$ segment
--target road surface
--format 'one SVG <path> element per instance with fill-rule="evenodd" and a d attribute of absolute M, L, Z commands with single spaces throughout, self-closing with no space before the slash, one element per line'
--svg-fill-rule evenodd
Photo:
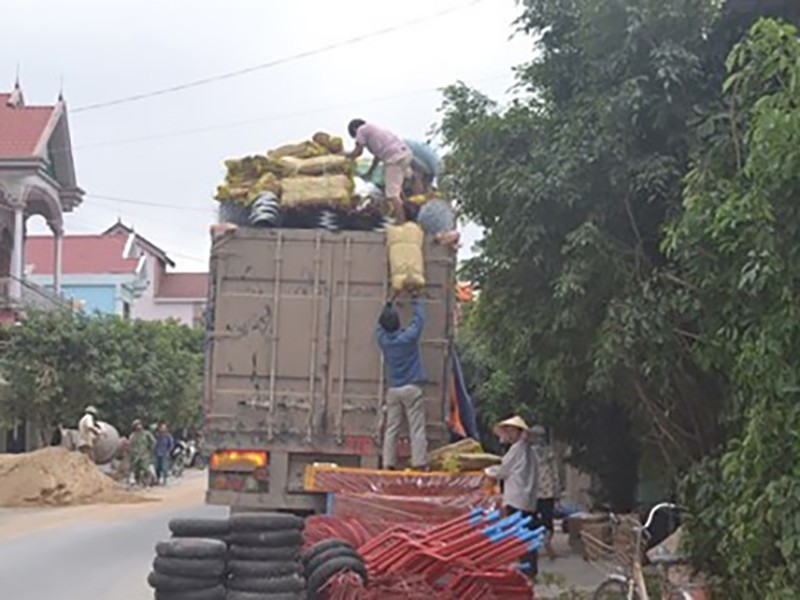
<path fill-rule="evenodd" d="M 174 516 L 217 517 L 227 514 L 224 508 L 203 506 L 204 477 L 202 473 L 189 473 L 184 480 L 165 490 L 159 491 L 160 501 L 145 504 L 118 506 L 95 506 L 39 510 L 0 510 L 0 598 L 19 600 L 152 600 L 153 594 L 146 582 L 157 541 L 169 537 L 167 521 Z"/>

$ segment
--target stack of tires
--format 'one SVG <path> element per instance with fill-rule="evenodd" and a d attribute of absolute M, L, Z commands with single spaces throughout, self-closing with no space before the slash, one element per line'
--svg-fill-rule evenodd
<path fill-rule="evenodd" d="M 352 545 L 342 540 L 334 539 L 329 539 L 316 544 L 303 553 L 302 558 L 303 570 L 307 583 L 308 600 L 319 600 L 325 597 L 324 589 L 329 580 L 336 575 L 345 572 L 351 572 L 358 575 L 366 588 L 368 579 L 367 572 L 363 559 Z"/>
<path fill-rule="evenodd" d="M 225 582 L 227 571 L 227 547 L 224 542 L 217 540 L 193 539 L 173 539 L 157 543 L 153 570 L 148 577 L 148 582 L 155 590 L 155 600 L 225 600 L 226 596 Z"/>
<path fill-rule="evenodd" d="M 306 600 L 302 563 L 300 559 L 300 550 L 303 544 L 303 519 L 294 515 L 278 513 L 253 513 L 233 515 L 230 520 L 231 527 L 228 570 L 229 574 L 227 600 Z"/>
<path fill-rule="evenodd" d="M 176 518 L 169 521 L 168 526 L 173 538 L 192 538 L 213 539 L 221 541 L 228 545 L 230 534 L 230 522 L 228 518 L 222 519 Z"/>

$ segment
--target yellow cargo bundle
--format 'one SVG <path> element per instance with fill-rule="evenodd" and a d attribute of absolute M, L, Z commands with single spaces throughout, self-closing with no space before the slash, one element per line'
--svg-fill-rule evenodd
<path fill-rule="evenodd" d="M 442 470 L 444 463 L 448 456 L 458 454 L 483 453 L 483 448 L 479 442 L 470 438 L 467 438 L 428 452 L 428 464 L 435 470 Z"/>
<path fill-rule="evenodd" d="M 269 158 L 277 159 L 287 157 L 291 157 L 304 159 L 322 156 L 331 153 L 324 146 L 313 141 L 307 141 L 299 143 L 285 145 L 266 153 Z"/>
<path fill-rule="evenodd" d="M 388 226 L 387 231 L 387 241 L 392 288 L 396 291 L 400 291 L 408 287 L 424 287 L 425 283 L 423 251 L 424 232 L 416 223 L 407 222 L 398 226 Z"/>
<path fill-rule="evenodd" d="M 291 205 L 307 203 L 326 203 L 346 205 L 350 204 L 354 186 L 353 181 L 349 176 L 342 174 L 336 175 L 304 176 L 290 177 L 282 180 L 282 194 L 281 203 L 285 205 Z"/>
<path fill-rule="evenodd" d="M 341 154 L 344 150 L 344 143 L 342 138 L 337 136 L 331 136 L 324 132 L 317 132 L 312 138 L 313 142 L 327 149 L 332 154 Z"/>
<path fill-rule="evenodd" d="M 327 155 L 323 156 L 305 159 L 300 159 L 293 157 L 285 157 L 280 159 L 280 164 L 283 171 L 287 176 L 304 175 L 350 174 L 354 167 L 354 163 L 343 155 Z"/>
<path fill-rule="evenodd" d="M 499 456 L 487 453 L 455 453 L 447 456 L 443 462 L 443 470 L 454 473 L 461 473 L 482 471 L 488 467 L 500 464 L 503 459 Z"/>

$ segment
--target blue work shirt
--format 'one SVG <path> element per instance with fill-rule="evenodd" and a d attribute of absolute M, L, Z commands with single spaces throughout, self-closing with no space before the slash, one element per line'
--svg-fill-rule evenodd
<path fill-rule="evenodd" d="M 425 376 L 422 364 L 420 348 L 419 344 L 425 319 L 424 303 L 418 299 L 413 299 L 414 315 L 412 322 L 406 328 L 390 333 L 386 332 L 378 323 L 376 337 L 378 344 L 383 352 L 387 368 L 387 378 L 389 387 L 396 388 L 424 382 Z"/>
<path fill-rule="evenodd" d="M 155 450 L 156 456 L 160 458 L 168 457 L 175 445 L 173 436 L 167 432 L 159 432 L 157 436 Z"/>

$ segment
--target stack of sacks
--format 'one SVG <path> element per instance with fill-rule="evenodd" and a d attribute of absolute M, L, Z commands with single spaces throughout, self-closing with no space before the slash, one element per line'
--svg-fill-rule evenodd
<path fill-rule="evenodd" d="M 226 171 L 225 181 L 217 189 L 215 197 L 222 205 L 234 205 L 244 208 L 249 217 L 250 208 L 258 198 L 274 198 L 283 206 L 306 204 L 350 206 L 353 193 L 353 163 L 343 155 L 343 139 L 323 133 L 316 133 L 310 141 L 282 146 L 263 155 L 250 156 L 225 161 Z M 222 215 L 239 215 L 240 211 L 226 211 Z M 258 220 L 263 221 L 265 216 L 261 213 Z M 239 226 L 249 224 L 236 222 Z"/>

